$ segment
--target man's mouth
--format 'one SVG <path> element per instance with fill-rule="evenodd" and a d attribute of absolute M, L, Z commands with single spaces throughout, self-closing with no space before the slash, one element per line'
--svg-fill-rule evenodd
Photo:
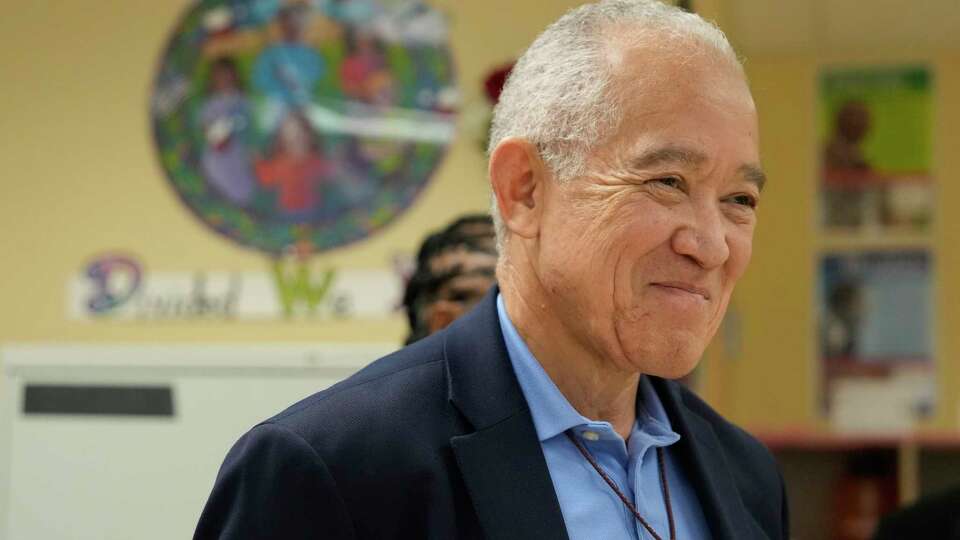
<path fill-rule="evenodd" d="M 690 283 L 677 281 L 666 281 L 664 282 L 656 282 L 651 285 L 659 287 L 681 291 L 700 296 L 705 300 L 710 300 L 710 294 L 705 288 L 699 287 Z"/>

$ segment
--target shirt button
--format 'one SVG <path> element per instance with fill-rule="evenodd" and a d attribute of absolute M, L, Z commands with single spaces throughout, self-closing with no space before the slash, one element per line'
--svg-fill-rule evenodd
<path fill-rule="evenodd" d="M 600 437 L 598 433 L 591 431 L 585 431 L 582 433 L 582 437 L 587 440 L 591 441 L 595 441 L 599 440 Z"/>

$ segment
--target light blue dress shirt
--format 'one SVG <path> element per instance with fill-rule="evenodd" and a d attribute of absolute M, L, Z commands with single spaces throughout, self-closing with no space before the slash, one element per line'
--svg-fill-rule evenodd
<path fill-rule="evenodd" d="M 579 414 L 566 399 L 533 355 L 509 319 L 502 297 L 498 294 L 497 305 L 500 325 L 513 368 L 529 407 L 558 499 L 570 540 L 618 539 L 649 540 L 654 539 L 626 507 L 564 433 L 571 429 L 608 475 L 664 540 L 669 539 L 669 529 L 659 472 L 656 447 L 668 448 L 679 440 L 649 379 L 641 376 L 638 415 L 628 442 L 617 434 L 608 422 L 590 420 Z M 665 450 L 666 468 L 678 540 L 709 540 L 711 536 L 697 496 L 672 453 Z"/>

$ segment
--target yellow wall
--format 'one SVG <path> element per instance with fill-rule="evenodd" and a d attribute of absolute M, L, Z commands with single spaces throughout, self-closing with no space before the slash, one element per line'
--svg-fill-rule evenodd
<path fill-rule="evenodd" d="M 740 357 L 726 359 L 718 371 L 722 381 L 720 405 L 728 415 L 759 426 L 793 424 L 808 420 L 814 408 L 814 394 L 808 390 L 815 381 L 813 369 L 815 337 L 811 312 L 814 300 L 813 224 L 815 191 L 814 108 L 814 66 L 802 59 L 780 58 L 766 62 L 751 57 L 748 63 L 751 83 L 761 120 L 761 155 L 769 180 L 761 204 L 759 222 L 754 244 L 754 257 L 747 274 L 738 286 L 733 305 L 741 314 Z"/>

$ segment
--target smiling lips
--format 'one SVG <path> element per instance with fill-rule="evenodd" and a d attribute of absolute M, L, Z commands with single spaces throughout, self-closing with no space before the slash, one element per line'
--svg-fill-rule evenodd
<path fill-rule="evenodd" d="M 710 293 L 705 289 L 686 282 L 668 281 L 670 282 L 656 282 L 651 284 L 660 287 L 665 288 L 700 296 L 705 300 L 710 300 Z"/>

